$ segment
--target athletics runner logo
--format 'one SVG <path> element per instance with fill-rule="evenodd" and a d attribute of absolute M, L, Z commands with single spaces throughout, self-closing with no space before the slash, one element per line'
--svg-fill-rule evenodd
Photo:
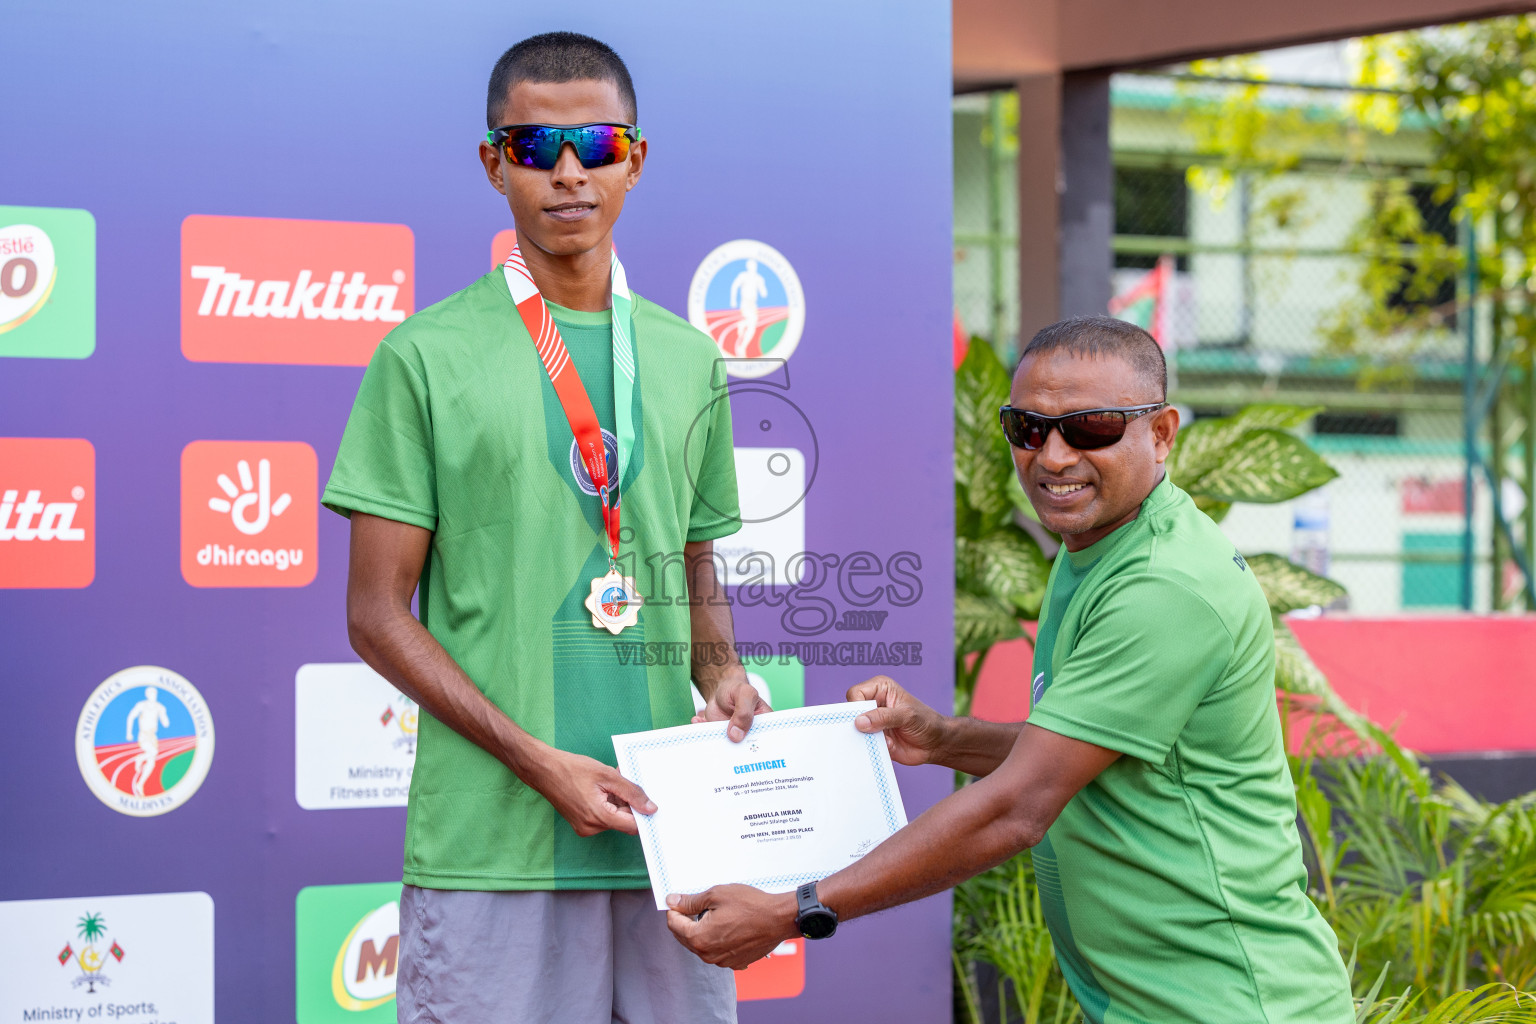
<path fill-rule="evenodd" d="M 612 618 L 620 616 L 627 610 L 629 602 L 628 592 L 620 585 L 614 584 L 606 587 L 600 597 L 600 602 L 603 615 Z"/>
<path fill-rule="evenodd" d="M 709 334 L 727 359 L 727 369 L 734 377 L 761 377 L 776 370 L 796 349 L 804 329 L 805 307 L 800 282 L 788 260 L 772 246 L 753 240 L 734 240 L 717 247 L 699 264 L 689 289 L 688 314 L 691 324 Z"/>
<path fill-rule="evenodd" d="M 183 805 L 198 790 L 210 767 L 214 749 L 214 729 L 207 706 L 197 689 L 181 675 L 161 667 L 141 666 L 117 672 L 96 688 L 80 713 L 76 733 L 77 763 L 88 786 L 103 803 L 123 814 L 140 817 L 161 815 Z"/>
<path fill-rule="evenodd" d="M 635 586 L 633 578 L 623 576 L 616 570 L 612 570 L 604 576 L 592 580 L 590 593 L 584 604 L 592 616 L 593 627 L 604 628 L 616 636 L 622 629 L 636 624 L 642 600 Z"/>
<path fill-rule="evenodd" d="M 112 980 L 105 970 L 109 956 L 120 964 L 127 952 L 116 939 L 109 940 L 103 914 L 95 912 L 88 912 L 81 916 L 77 923 L 75 940 L 68 940 L 57 955 L 58 964 L 66 967 L 73 961 L 80 974 L 71 981 L 73 987 L 87 986 L 87 993 L 95 993 L 97 985 L 109 986 Z M 76 939 L 83 944 L 77 951 L 72 944 Z"/>

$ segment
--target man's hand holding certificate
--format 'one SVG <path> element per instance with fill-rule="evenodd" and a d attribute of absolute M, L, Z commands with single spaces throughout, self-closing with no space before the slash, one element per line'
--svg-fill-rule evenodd
<path fill-rule="evenodd" d="M 653 815 L 636 817 L 658 909 L 666 909 L 668 894 L 701 892 L 718 884 L 743 883 L 771 893 L 791 892 L 802 883 L 819 880 L 855 861 L 907 823 L 884 737 L 858 732 L 853 721 L 876 706 L 873 701 L 795 709 L 758 715 L 743 742 L 729 740 L 726 722 L 709 722 L 613 737 L 620 772 L 643 789 L 659 808 Z"/>

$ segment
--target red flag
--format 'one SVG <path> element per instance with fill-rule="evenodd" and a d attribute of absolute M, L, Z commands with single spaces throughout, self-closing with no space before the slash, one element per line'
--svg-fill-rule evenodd
<path fill-rule="evenodd" d="M 125 952 L 116 941 L 114 941 L 109 951 L 119 962 L 123 959 Z"/>
<path fill-rule="evenodd" d="M 1168 253 L 1159 257 L 1155 266 L 1125 292 L 1112 297 L 1107 311 L 1113 316 L 1118 316 L 1139 303 L 1151 300 L 1151 309 L 1146 328 L 1156 341 L 1166 350 L 1172 341 L 1169 320 L 1171 291 L 1176 263 L 1175 258 Z"/>
<path fill-rule="evenodd" d="M 386 708 L 380 717 L 381 725 L 387 726 L 394 716 L 393 710 L 387 707 Z"/>
<path fill-rule="evenodd" d="M 68 942 L 58 955 L 58 959 L 61 966 L 67 963 L 74 953 L 70 944 Z"/>

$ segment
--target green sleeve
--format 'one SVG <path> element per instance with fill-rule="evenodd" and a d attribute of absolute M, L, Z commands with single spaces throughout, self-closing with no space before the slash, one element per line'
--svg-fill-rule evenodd
<path fill-rule="evenodd" d="M 1166 758 L 1196 707 L 1226 671 L 1234 646 L 1226 627 L 1208 602 L 1179 583 L 1162 576 L 1134 575 L 1114 579 L 1096 608 L 1088 609 L 1074 647 L 1056 665 L 1046 692 L 1029 715 L 1028 723 L 1160 765 Z"/>
<path fill-rule="evenodd" d="M 735 468 L 731 413 L 728 394 L 724 389 L 724 360 L 715 360 L 713 371 L 719 382 L 712 405 L 695 430 L 706 430 L 704 453 L 697 473 L 693 479 L 693 497 L 686 537 L 688 542 L 712 540 L 736 533 L 740 528 L 740 512 Z"/>
<path fill-rule="evenodd" d="M 438 524 L 433 439 L 427 388 L 421 368 L 410 360 L 414 353 L 397 351 L 386 339 L 376 350 L 366 370 L 321 503 L 344 516 L 358 511 L 434 530 Z"/>

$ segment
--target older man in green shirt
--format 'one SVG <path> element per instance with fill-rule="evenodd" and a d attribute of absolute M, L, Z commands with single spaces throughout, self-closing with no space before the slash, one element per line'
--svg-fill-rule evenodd
<path fill-rule="evenodd" d="M 1348 982 L 1333 933 L 1307 896 L 1294 799 L 1275 700 L 1273 634 L 1264 595 L 1238 551 L 1163 471 L 1180 419 L 1165 400 L 1166 372 L 1160 348 L 1144 330 L 1116 320 L 1090 316 L 1041 330 L 1024 350 L 1002 420 L 1022 485 L 1043 524 L 1064 540 L 1046 595 L 1036 646 L 1028 723 L 1005 725 L 941 716 L 883 677 L 853 687 L 848 699 L 874 699 L 881 705 L 859 723 L 865 731 L 884 730 L 894 758 L 905 764 L 935 763 L 982 777 L 929 810 L 862 860 L 830 876 L 800 899 L 733 885 L 673 899 L 669 923 L 681 940 L 708 961 L 741 968 L 796 932 L 797 911 L 814 900 L 843 920 L 929 895 L 1032 847 L 1042 905 L 1063 972 L 1091 1024 L 1210 1022 L 1237 1024 L 1344 1024 L 1355 1019 Z"/>

